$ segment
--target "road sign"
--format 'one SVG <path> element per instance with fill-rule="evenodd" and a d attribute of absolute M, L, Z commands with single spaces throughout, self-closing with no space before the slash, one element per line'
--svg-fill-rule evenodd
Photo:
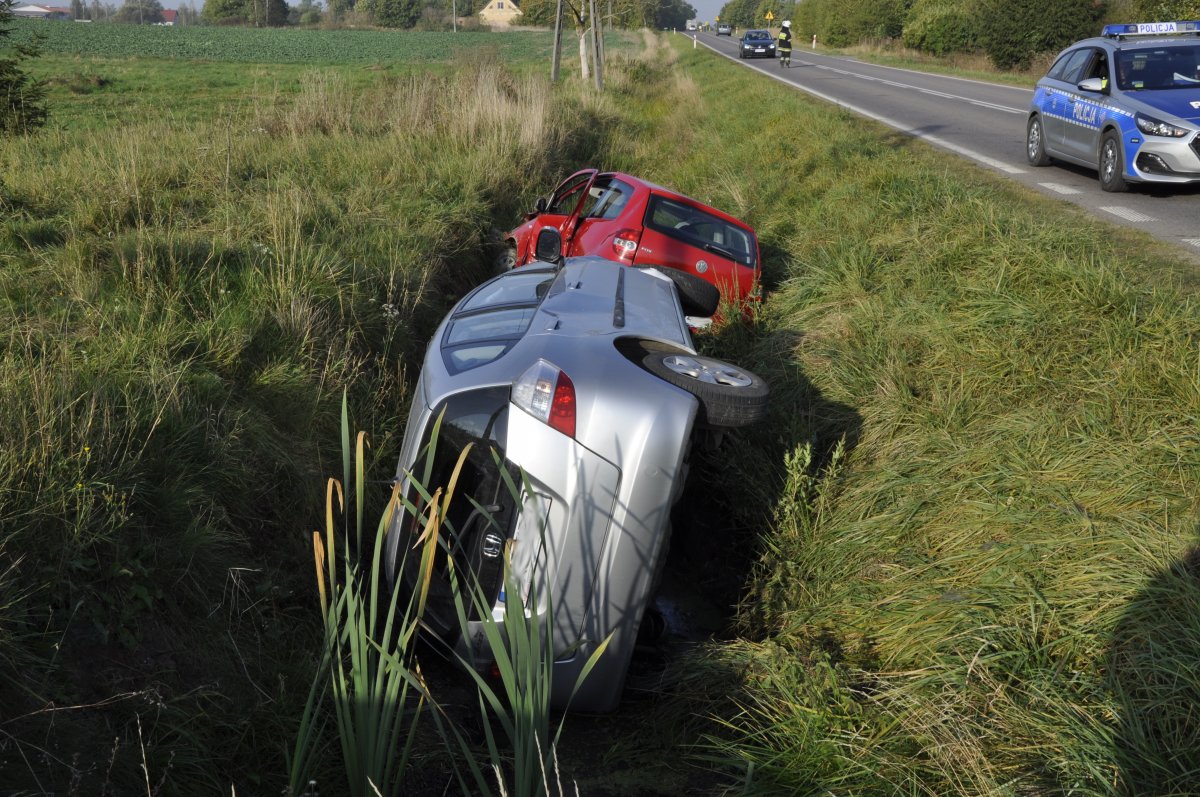
<path fill-rule="evenodd" d="M 775 18 L 773 12 L 768 10 L 765 14 L 765 18 L 767 21 L 771 21 Z"/>

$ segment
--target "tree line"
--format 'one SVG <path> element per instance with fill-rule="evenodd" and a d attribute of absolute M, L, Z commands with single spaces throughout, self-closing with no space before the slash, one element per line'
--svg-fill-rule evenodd
<path fill-rule="evenodd" d="M 849 0 L 801 0 L 797 2 L 775 2 L 771 0 L 730 0 L 719 11 L 719 20 L 741 27 L 767 27 L 766 13 L 772 12 L 775 25 L 787 18 L 800 42 L 816 36 L 820 43 L 836 48 L 886 39 L 931 55 L 984 54 L 1000 69 L 1027 69 L 1035 56 L 1056 51 L 1081 38 L 1097 35 L 1104 22 L 1163 21 L 1200 18 L 1200 3 L 1195 0 Z"/>

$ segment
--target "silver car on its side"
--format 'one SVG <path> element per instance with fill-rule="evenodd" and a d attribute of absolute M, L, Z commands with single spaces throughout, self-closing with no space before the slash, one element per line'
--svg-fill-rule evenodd
<path fill-rule="evenodd" d="M 431 490 L 448 486 L 463 450 L 469 450 L 458 476 L 429 587 L 424 626 L 482 674 L 491 670 L 494 660 L 477 607 L 469 611 L 464 631 L 454 608 L 454 581 L 469 577 L 483 594 L 493 620 L 500 622 L 518 607 L 544 624 L 553 653 L 552 703 L 598 713 L 617 707 L 644 612 L 651 603 L 668 544 L 671 508 L 683 490 L 692 444 L 699 436 L 755 422 L 765 415 L 768 390 L 763 380 L 742 368 L 696 354 L 676 283 L 680 277 L 588 256 L 561 261 L 553 230 L 545 230 L 537 251 L 560 262 L 535 262 L 493 278 L 464 297 L 445 318 L 430 342 L 412 404 L 396 476 L 410 502 L 419 507 L 418 480 Z M 385 553 L 398 589 L 420 590 L 425 577 L 410 554 L 422 531 L 421 511 L 398 511 L 389 528 Z M 587 659 L 606 638 L 609 643 L 573 699 L 571 693 Z M 504 579 L 506 557 L 512 574 Z"/>

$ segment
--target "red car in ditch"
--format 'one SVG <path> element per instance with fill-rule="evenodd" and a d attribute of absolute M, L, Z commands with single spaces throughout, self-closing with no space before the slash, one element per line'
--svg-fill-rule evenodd
<path fill-rule="evenodd" d="M 665 266 L 691 274 L 715 285 L 724 297 L 737 302 L 759 299 L 760 260 L 758 242 L 753 228 L 730 215 L 678 193 L 627 174 L 584 169 L 563 180 L 550 196 L 538 198 L 535 210 L 525 215 L 523 223 L 504 236 L 505 248 L 495 264 L 500 271 L 534 261 L 534 250 L 539 231 L 550 226 L 561 233 L 563 257 L 592 255 L 635 266 Z"/>

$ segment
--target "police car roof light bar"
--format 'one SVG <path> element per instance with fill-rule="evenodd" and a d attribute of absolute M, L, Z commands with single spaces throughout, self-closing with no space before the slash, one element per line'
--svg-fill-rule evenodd
<path fill-rule="evenodd" d="M 1143 36 L 1196 35 L 1200 35 L 1200 21 L 1172 21 L 1168 22 L 1113 24 L 1104 26 L 1101 35 L 1105 38 L 1111 38 L 1122 39 L 1126 37 Z"/>

